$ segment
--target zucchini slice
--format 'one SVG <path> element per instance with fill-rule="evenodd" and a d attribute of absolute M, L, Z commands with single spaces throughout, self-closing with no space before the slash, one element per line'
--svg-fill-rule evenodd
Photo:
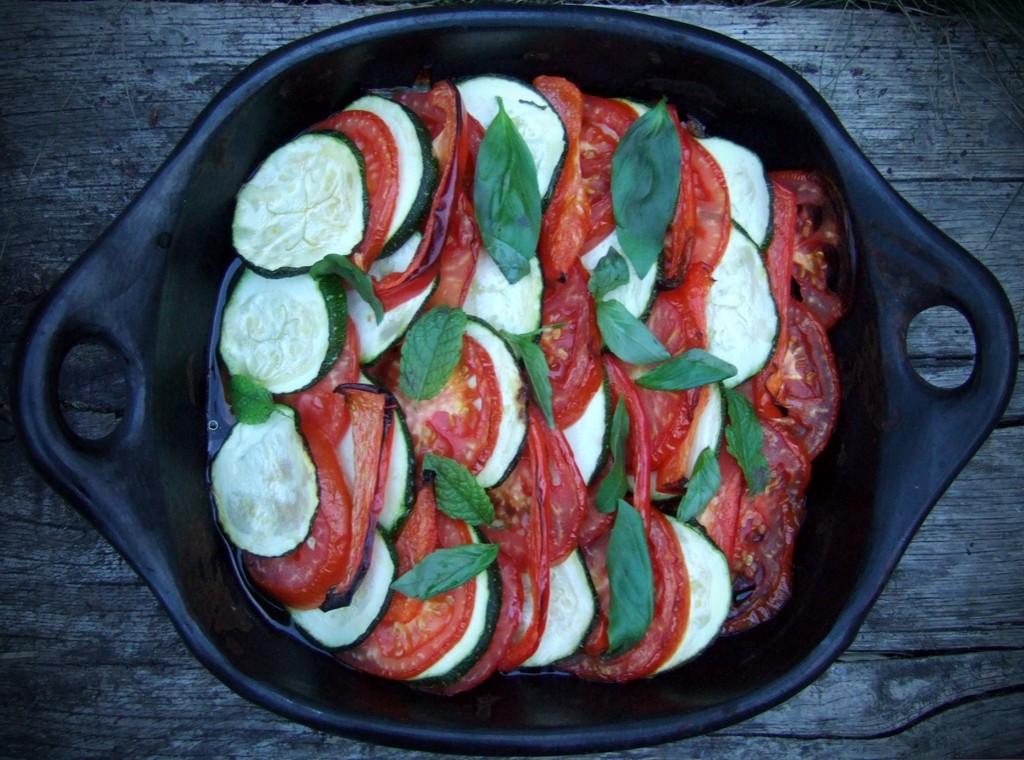
<path fill-rule="evenodd" d="M 659 673 L 676 667 L 692 659 L 703 651 L 717 636 L 728 614 L 732 601 L 732 586 L 728 562 L 725 556 L 702 530 L 690 524 L 683 523 L 671 516 L 667 516 L 682 550 L 689 578 L 690 602 L 685 634 L 676 649 L 654 672 Z"/>
<path fill-rule="evenodd" d="M 277 278 L 266 278 L 246 268 L 237 280 L 223 311 L 219 347 L 220 354 L 229 372 L 249 376 L 273 393 L 291 393 L 313 385 L 331 369 L 343 348 L 346 326 L 345 290 L 341 279 L 331 276 L 315 279 L 307 274 Z"/>
<path fill-rule="evenodd" d="M 465 631 L 459 639 L 438 661 L 409 680 L 423 686 L 439 686 L 454 683 L 466 673 L 481 657 L 491 641 L 501 606 L 501 582 L 497 563 L 493 563 L 468 582 L 476 585 L 471 616 Z M 474 543 L 481 543 L 480 533 L 474 528 L 470 528 Z"/>
<path fill-rule="evenodd" d="M 708 351 L 717 357 L 734 365 L 738 373 L 724 382 L 725 387 L 735 387 L 761 370 L 773 354 L 777 337 L 779 318 L 762 257 L 753 242 L 733 224 L 726 248 L 714 271 L 705 309 L 707 329 Z"/>
<path fill-rule="evenodd" d="M 392 545 L 378 528 L 374 534 L 369 564 L 365 573 L 358 583 L 348 605 L 326 611 L 316 608 L 300 610 L 288 608 L 293 621 L 300 631 L 320 646 L 330 650 L 335 650 L 355 646 L 365 639 L 387 609 L 392 594 L 391 585 L 396 576 L 397 556 Z"/>
<path fill-rule="evenodd" d="M 525 334 L 541 327 L 544 281 L 538 258 L 531 259 L 529 273 L 514 284 L 510 284 L 489 254 L 482 248 L 462 308 L 467 314 L 480 318 L 496 329 L 515 334 Z"/>
<path fill-rule="evenodd" d="M 611 412 L 609 402 L 609 393 L 606 380 L 602 379 L 601 385 L 588 403 L 581 417 L 571 425 L 565 428 L 562 432 L 572 452 L 578 468 L 585 482 L 589 485 L 604 460 L 609 433 Z"/>
<path fill-rule="evenodd" d="M 723 436 L 726 412 L 724 397 L 719 384 L 715 383 L 703 387 L 695 413 L 695 418 L 691 423 L 684 446 L 687 458 L 685 473 L 686 478 L 691 478 L 698 456 L 707 447 L 718 453 Z"/>
<path fill-rule="evenodd" d="M 398 154 L 398 190 L 395 209 L 381 256 L 388 256 L 404 244 L 412 233 L 416 231 L 431 201 L 438 179 L 438 170 L 429 133 L 419 117 L 404 105 L 377 95 L 366 95 L 353 102 L 344 110 L 360 110 L 372 113 L 384 121 L 394 137 Z"/>
<path fill-rule="evenodd" d="M 519 80 L 501 76 L 486 75 L 463 80 L 457 84 L 465 109 L 486 130 L 498 112 L 498 99 L 500 98 L 505 111 L 514 124 L 527 146 L 536 166 L 539 191 L 545 208 L 553 195 L 568 148 L 566 129 L 557 112 L 546 98 L 535 88 Z"/>
<path fill-rule="evenodd" d="M 760 250 L 766 249 L 770 241 L 772 216 L 772 196 L 770 184 L 761 161 L 757 155 L 745 147 L 720 137 L 699 139 L 700 144 L 709 152 L 722 169 L 728 190 L 732 219 Z"/>
<path fill-rule="evenodd" d="M 527 392 L 521 376 L 519 365 L 507 343 L 494 329 L 478 319 L 471 318 L 467 322 L 466 335 L 479 343 L 490 357 L 496 375 L 501 396 L 501 416 L 497 441 L 489 459 L 475 477 L 483 488 L 494 487 L 504 480 L 513 468 L 524 447 L 527 433 Z"/>
<path fill-rule="evenodd" d="M 379 324 L 371 307 L 354 289 L 347 292 L 348 313 L 359 336 L 359 359 L 361 364 L 366 365 L 374 362 L 399 339 L 404 335 L 409 326 L 421 312 L 424 305 L 437 287 L 439 280 L 439 274 L 419 293 L 385 312 Z"/>
<path fill-rule="evenodd" d="M 364 237 L 369 213 L 363 157 L 351 140 L 339 132 L 325 131 L 304 134 L 273 152 L 239 191 L 232 226 L 233 244 L 240 256 L 252 267 L 267 275 L 280 276 L 306 271 L 329 253 L 349 256 Z"/>
<path fill-rule="evenodd" d="M 268 420 L 260 424 L 236 424 L 211 463 L 210 478 L 218 522 L 228 539 L 238 548 L 259 556 L 272 557 L 284 555 L 299 546 L 308 536 L 319 504 L 319 488 L 316 469 L 298 426 L 297 414 L 290 408 L 280 404 L 275 406 Z"/>
<path fill-rule="evenodd" d="M 660 271 L 660 264 L 653 266 L 643 278 L 639 276 L 634 267 L 627 257 L 623 256 L 626 262 L 629 273 L 629 281 L 605 294 L 605 300 L 618 300 L 630 314 L 644 321 L 653 305 L 656 285 Z M 621 254 L 622 248 L 614 231 L 581 257 L 580 261 L 589 272 L 593 272 L 599 263 L 613 248 Z"/>
<path fill-rule="evenodd" d="M 598 608 L 597 595 L 579 549 L 575 549 L 562 562 L 550 568 L 549 587 L 549 598 L 545 625 L 537 648 L 529 658 L 522 663 L 522 667 L 537 667 L 549 665 L 576 652 L 588 635 L 596 619 Z"/>

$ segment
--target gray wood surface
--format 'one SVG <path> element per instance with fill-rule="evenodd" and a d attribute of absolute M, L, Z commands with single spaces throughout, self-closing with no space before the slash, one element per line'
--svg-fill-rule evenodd
<path fill-rule="evenodd" d="M 254 58 L 284 43 L 363 14 L 385 10 L 382 6 L 88 2 L 18 3 L 0 0 L 0 264 L 0 368 L 9 373 L 14 342 L 32 308 L 59 276 L 128 204 L 216 91 Z M 805 757 L 1012 756 L 1024 755 L 1024 607 L 1020 581 L 1024 558 L 1021 456 L 1024 451 L 1024 399 L 1019 384 L 1001 424 L 926 519 L 849 651 L 802 694 L 759 716 L 706 737 L 625 753 L 629 757 L 798 754 Z M 16 442 L 5 385 L 0 390 L 0 756 L 229 756 L 304 757 L 321 752 L 347 757 L 394 757 L 400 752 L 321 733 L 289 722 L 236 696 L 191 657 L 144 584 L 86 521 L 65 505 L 30 467 Z M 877 11 L 656 6 L 644 10 L 716 29 L 768 52 L 794 67 L 824 94 L 868 156 L 915 207 L 987 265 L 1003 284 L 1018 316 L 1024 303 L 1024 112 L 1024 50 L 978 34 L 966 23 L 940 24 Z M 939 384 L 963 381 L 974 344 L 957 314 L 922 317 L 910 349 L 925 376 Z M 67 408 L 90 426 L 112 417 L 102 391 L 110 378 L 85 357 L 82 377 L 71 376 Z"/>

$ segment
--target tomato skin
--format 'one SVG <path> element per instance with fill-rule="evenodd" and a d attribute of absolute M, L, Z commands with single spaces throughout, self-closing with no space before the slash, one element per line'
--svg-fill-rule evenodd
<path fill-rule="evenodd" d="M 343 110 L 310 128 L 310 130 L 333 130 L 343 133 L 352 140 L 362 155 L 364 161 L 367 191 L 369 199 L 369 218 L 365 236 L 353 254 L 354 263 L 365 271 L 378 257 L 387 239 L 387 234 L 394 215 L 398 191 L 398 150 L 394 137 L 383 120 L 373 113 L 357 110 Z"/>
<path fill-rule="evenodd" d="M 543 425 L 541 429 L 545 442 L 546 489 L 543 504 L 546 528 L 548 561 L 550 565 L 555 565 L 566 559 L 577 548 L 579 533 L 586 513 L 587 486 L 576 464 L 572 450 L 561 431 Z"/>
<path fill-rule="evenodd" d="M 754 379 L 755 401 L 763 417 L 776 417 L 775 422 L 787 429 L 793 439 L 797 441 L 811 460 L 817 457 L 825 447 L 835 426 L 839 408 L 840 391 L 838 371 L 826 330 L 805 305 L 791 299 L 788 308 L 788 324 L 786 342 L 777 361 L 772 363 Z"/>
<path fill-rule="evenodd" d="M 738 633 L 773 617 L 788 600 L 791 594 L 792 563 L 795 540 L 804 516 L 804 497 L 810 474 L 810 464 L 801 447 L 774 421 L 762 421 L 765 439 L 764 450 L 772 474 L 765 492 L 752 497 L 744 490 L 741 495 L 734 542 L 729 558 L 733 576 L 734 602 L 723 629 L 725 636 Z"/>
<path fill-rule="evenodd" d="M 588 289 L 588 277 L 581 263 L 576 262 L 567 272 L 563 281 L 550 282 L 545 289 L 542 310 L 542 324 L 547 327 L 541 335 L 540 344 L 549 367 L 549 378 L 551 383 L 553 415 L 557 427 L 564 429 L 578 421 L 595 394 L 599 391 L 603 376 L 600 362 L 601 340 L 594 304 Z"/>
<path fill-rule="evenodd" d="M 468 468 L 473 475 L 481 471 L 493 453 L 498 437 L 501 418 L 501 394 L 494 368 L 488 354 L 478 342 L 469 336 L 464 336 L 462 355 L 446 385 L 430 400 L 410 400 L 399 389 L 399 354 L 394 350 L 375 368 L 386 387 L 394 389 L 394 395 L 402 407 L 418 463 L 428 452 L 451 458 Z"/>
<path fill-rule="evenodd" d="M 550 102 L 565 126 L 567 142 L 567 153 L 551 199 L 543 215 L 538 252 L 545 278 L 552 281 L 564 274 L 578 257 L 589 227 L 590 208 L 580 165 L 580 140 L 583 116 L 583 95 L 575 85 L 561 77 L 541 76 L 532 81 L 534 86 Z"/>
<path fill-rule="evenodd" d="M 615 225 L 611 194 L 611 164 L 615 149 L 629 127 L 638 117 L 636 111 L 629 105 L 619 101 L 592 96 L 584 94 L 583 99 L 583 111 L 580 141 L 580 158 L 582 179 L 590 211 L 587 237 L 582 246 L 583 254 L 614 231 Z"/>
<path fill-rule="evenodd" d="M 848 310 L 847 263 L 849 259 L 844 205 L 837 190 L 825 176 L 817 172 L 793 171 L 771 172 L 769 177 L 793 193 L 797 206 L 792 273 L 799 289 L 800 299 L 827 330 Z M 832 289 L 831 280 L 838 282 L 838 290 Z"/>
<path fill-rule="evenodd" d="M 653 510 L 647 523 L 647 538 L 652 567 L 655 595 L 654 615 L 647 633 L 635 646 L 623 654 L 610 658 L 604 656 L 607 646 L 607 617 L 612 589 L 608 586 L 606 565 L 600 556 L 602 544 L 595 544 L 585 555 L 592 576 L 602 577 L 601 564 L 605 567 L 601 584 L 595 579 L 595 587 L 601 588 L 598 592 L 603 629 L 594 635 L 584 651 L 575 655 L 560 667 L 581 678 L 607 682 L 621 682 L 649 676 L 676 650 L 686 631 L 689 614 L 689 579 L 684 558 L 673 528 L 663 514 Z M 603 541 L 603 551 L 607 552 L 607 543 Z"/>

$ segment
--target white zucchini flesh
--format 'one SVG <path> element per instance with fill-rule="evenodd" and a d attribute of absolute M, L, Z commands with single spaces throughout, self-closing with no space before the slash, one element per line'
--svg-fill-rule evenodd
<path fill-rule="evenodd" d="M 537 667 L 549 665 L 574 653 L 580 647 L 591 628 L 597 609 L 594 589 L 579 549 L 571 553 L 560 563 L 550 568 L 548 609 L 542 635 L 534 653 L 522 663 L 522 667 Z"/>
<path fill-rule="evenodd" d="M 352 143 L 341 134 L 324 132 L 302 135 L 273 152 L 239 192 L 232 227 L 234 245 L 240 256 L 256 268 L 270 272 L 308 269 L 330 253 L 348 256 L 364 238 L 368 209 L 362 157 Z"/>
<path fill-rule="evenodd" d="M 756 246 L 763 249 L 768 243 L 771 221 L 771 192 L 770 185 L 761 160 L 756 154 L 745 147 L 720 137 L 699 139 L 702 146 L 711 154 L 722 170 L 725 178 L 729 197 L 732 218 L 750 237 Z"/>
<path fill-rule="evenodd" d="M 354 646 L 366 637 L 383 614 L 391 597 L 391 583 L 395 580 L 397 567 L 394 552 L 379 528 L 374 534 L 369 564 L 365 573 L 358 582 L 349 605 L 326 611 L 316 608 L 302 610 L 288 608 L 296 626 L 320 645 L 329 649 L 340 649 Z"/>
<path fill-rule="evenodd" d="M 319 503 L 317 472 L 298 427 L 295 412 L 285 405 L 275 405 L 268 420 L 259 424 L 236 424 L 211 463 L 210 479 L 218 520 L 227 538 L 238 548 L 259 556 L 272 557 L 284 555 L 299 546 L 309 534 Z"/>
<path fill-rule="evenodd" d="M 603 379 L 601 385 L 587 404 L 581 417 L 571 425 L 565 428 L 562 432 L 572 452 L 577 466 L 585 482 L 589 484 L 602 460 L 608 437 L 609 417 L 607 384 Z"/>
<path fill-rule="evenodd" d="M 361 364 L 370 364 L 378 358 L 404 334 L 434 290 L 438 281 L 439 275 L 418 293 L 402 303 L 384 312 L 382 320 L 378 323 L 375 314 L 369 304 L 353 289 L 347 291 L 348 314 L 359 336 L 359 359 Z"/>
<path fill-rule="evenodd" d="M 433 160 L 431 154 L 425 153 L 424 148 L 429 148 L 430 143 L 424 128 L 417 124 L 418 118 L 401 104 L 376 95 L 366 95 L 353 102 L 345 110 L 359 110 L 373 113 L 383 121 L 394 136 L 398 155 L 398 188 L 394 212 L 387 235 L 389 243 L 385 244 L 386 251 L 390 248 L 390 242 L 411 217 L 418 217 L 423 208 L 424 184 L 430 182 L 429 162 Z"/>
<path fill-rule="evenodd" d="M 514 284 L 510 284 L 489 254 L 481 249 L 462 309 L 468 314 L 482 319 L 496 329 L 515 334 L 524 334 L 540 328 L 542 319 L 543 275 L 538 259 L 531 259 L 529 273 Z"/>
<path fill-rule="evenodd" d="M 761 370 L 773 352 L 778 330 L 778 315 L 770 287 L 767 271 L 758 250 L 752 242 L 733 225 L 726 248 L 713 273 L 706 305 L 708 351 L 717 357 L 734 365 L 738 373 L 724 382 L 725 388 L 735 387 Z"/>
<path fill-rule="evenodd" d="M 325 372 L 324 364 L 331 346 L 331 316 L 317 280 L 307 274 L 278 278 L 265 278 L 247 269 L 240 276 L 226 303 L 222 316 L 219 350 L 229 372 L 248 376 L 273 393 L 293 392 L 311 385 Z"/>
<path fill-rule="evenodd" d="M 723 434 L 725 421 L 725 402 L 719 384 L 709 384 L 701 390 L 703 397 L 699 400 L 694 419 L 688 432 L 684 448 L 687 454 L 687 463 L 685 474 L 687 478 L 691 478 L 698 457 L 706 447 L 718 453 Z"/>
<path fill-rule="evenodd" d="M 390 274 L 403 272 L 410 266 L 422 240 L 422 233 L 416 231 L 396 250 L 389 256 L 376 259 L 371 265 L 368 272 L 375 280 L 381 280 Z"/>
<path fill-rule="evenodd" d="M 453 671 L 461 670 L 468 658 L 478 658 L 482 652 L 482 644 L 485 638 L 493 634 L 492 597 L 500 592 L 498 576 L 489 568 L 482 571 L 468 582 L 476 585 L 471 616 L 465 632 L 453 646 L 436 662 L 425 670 L 408 679 L 414 681 L 447 678 Z M 480 543 L 478 532 L 473 528 L 473 543 Z"/>
<path fill-rule="evenodd" d="M 629 274 L 628 282 L 613 289 L 604 296 L 604 300 L 618 300 L 632 316 L 641 319 L 648 313 L 653 302 L 659 266 L 652 266 L 646 275 L 641 278 L 628 258 L 624 256 Z M 581 257 L 580 261 L 589 272 L 593 272 L 599 263 L 613 248 L 621 255 L 622 249 L 615 231 L 598 243 L 589 251 Z"/>
<path fill-rule="evenodd" d="M 685 634 L 676 649 L 654 672 L 663 672 L 687 662 L 702 652 L 717 636 L 728 614 L 732 599 L 732 586 L 728 563 L 725 556 L 701 530 L 668 516 L 682 550 L 689 578 L 690 602 Z"/>
<path fill-rule="evenodd" d="M 466 336 L 478 342 L 490 357 L 497 379 L 500 393 L 501 413 L 498 435 L 494 450 L 485 465 L 476 475 L 476 479 L 485 489 L 498 485 L 511 470 L 522 449 L 527 432 L 526 392 L 517 361 L 506 343 L 493 329 L 477 320 L 471 319 L 467 321 Z"/>
<path fill-rule="evenodd" d="M 540 92 L 531 86 L 518 80 L 496 76 L 481 76 L 459 82 L 457 86 L 465 109 L 486 130 L 498 112 L 498 98 L 500 98 L 504 109 L 527 146 L 536 166 L 539 192 L 542 199 L 549 198 L 557 181 L 567 148 L 566 130 L 556 111 Z"/>

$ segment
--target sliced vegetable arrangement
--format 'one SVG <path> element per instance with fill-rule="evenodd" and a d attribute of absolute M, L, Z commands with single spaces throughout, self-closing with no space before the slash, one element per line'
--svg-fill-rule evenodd
<path fill-rule="evenodd" d="M 236 419 L 209 467 L 216 520 L 237 550 L 248 583 L 289 613 L 296 630 L 349 666 L 445 694 L 467 690 L 497 672 L 549 667 L 603 682 L 649 677 L 692 660 L 719 635 L 739 633 L 772 617 L 787 602 L 811 461 L 824 450 L 838 414 L 838 374 L 826 331 L 845 310 L 838 287 L 846 262 L 843 204 L 826 178 L 806 171 L 767 173 L 755 153 L 680 118 L 673 106 L 591 97 L 563 78 L 543 76 L 530 83 L 482 75 L 465 81 L 365 95 L 272 153 L 239 192 L 232 235 L 244 265 L 224 300 L 218 346 L 224 394 Z"/>

